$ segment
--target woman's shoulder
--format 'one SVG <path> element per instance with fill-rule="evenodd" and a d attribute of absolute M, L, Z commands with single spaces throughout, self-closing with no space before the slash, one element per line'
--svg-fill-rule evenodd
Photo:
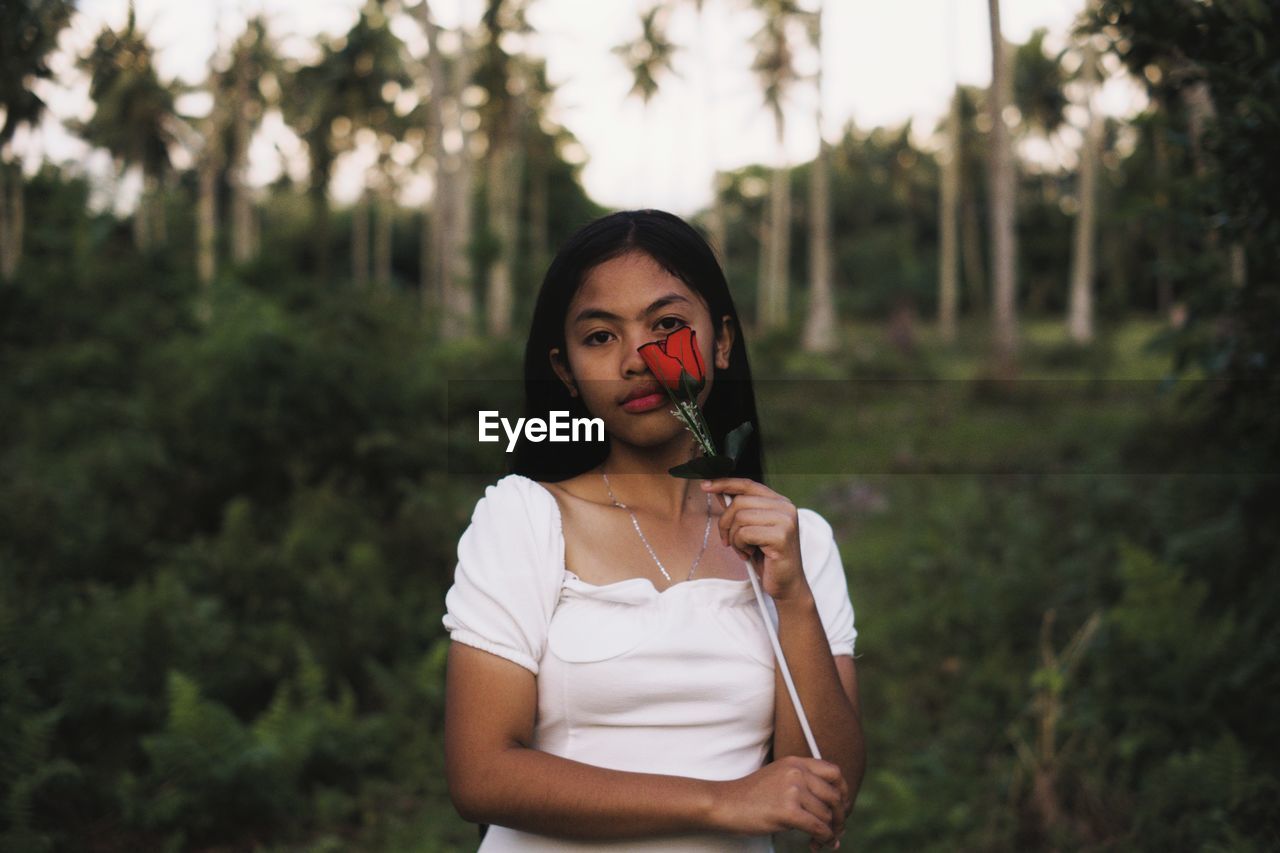
<path fill-rule="evenodd" d="M 553 495 L 554 483 L 544 483 L 516 473 L 510 473 L 499 478 L 496 482 L 485 487 L 484 498 L 491 498 L 507 508 L 529 504 L 545 504 Z"/>
<path fill-rule="evenodd" d="M 797 507 L 797 519 L 802 543 L 823 544 L 829 541 L 833 541 L 835 537 L 834 529 L 824 516 L 816 510 L 806 507 Z"/>

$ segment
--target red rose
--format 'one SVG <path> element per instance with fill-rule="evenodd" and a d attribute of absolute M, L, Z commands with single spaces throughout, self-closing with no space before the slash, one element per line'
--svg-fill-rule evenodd
<path fill-rule="evenodd" d="M 684 326 L 663 339 L 647 343 L 637 349 L 656 379 L 674 393 L 681 390 L 680 380 L 682 370 L 690 375 L 695 388 L 700 389 L 705 381 L 705 367 L 698 348 L 693 327 Z"/>

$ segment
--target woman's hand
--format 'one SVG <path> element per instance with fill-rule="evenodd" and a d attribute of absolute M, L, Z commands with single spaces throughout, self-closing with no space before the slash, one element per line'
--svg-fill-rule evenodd
<path fill-rule="evenodd" d="M 721 478 L 703 482 L 703 490 L 710 494 L 718 494 L 723 504 L 725 494 L 733 497 L 732 503 L 719 518 L 719 527 L 723 544 L 732 546 L 744 560 L 750 560 L 759 574 L 765 590 L 776 601 L 799 598 L 811 594 L 802 566 L 797 509 L 791 501 L 764 485 L 747 478 Z"/>
<path fill-rule="evenodd" d="M 787 756 L 767 764 L 748 776 L 735 780 L 716 783 L 717 798 L 712 813 L 712 825 L 715 830 L 748 835 L 761 835 L 793 829 L 810 833 L 812 850 L 821 845 L 836 844 L 843 833 L 849 795 L 847 786 L 837 764 L 818 759 Z"/>

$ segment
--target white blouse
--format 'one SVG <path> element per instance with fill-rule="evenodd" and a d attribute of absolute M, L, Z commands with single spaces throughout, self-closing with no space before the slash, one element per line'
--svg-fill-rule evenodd
<path fill-rule="evenodd" d="M 454 640 L 509 659 L 536 674 L 538 699 L 533 746 L 548 753 L 610 769 L 727 781 L 751 774 L 763 765 L 773 730 L 775 671 L 771 647 L 749 579 L 695 578 L 660 591 L 645 577 L 601 585 L 588 584 L 566 568 L 561 514 L 555 497 L 537 481 L 512 473 L 486 489 L 458 543 L 458 560 L 442 623 Z M 854 616 L 841 559 L 831 526 L 814 510 L 798 508 L 802 561 L 833 655 L 853 655 L 855 637 Z M 479 848 L 482 853 L 513 851 L 772 851 L 771 836 L 750 837 L 705 833 L 657 838 L 586 842 L 547 837 L 492 824 Z M 771 599 L 765 598 L 775 625 L 778 615 Z"/>

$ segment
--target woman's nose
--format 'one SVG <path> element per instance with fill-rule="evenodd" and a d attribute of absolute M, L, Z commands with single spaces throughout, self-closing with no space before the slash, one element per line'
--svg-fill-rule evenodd
<path fill-rule="evenodd" d="M 648 369 L 647 364 L 639 353 L 639 347 L 649 339 L 641 340 L 633 336 L 627 336 L 623 342 L 623 352 L 621 368 L 623 376 L 632 376 L 644 374 Z"/>

